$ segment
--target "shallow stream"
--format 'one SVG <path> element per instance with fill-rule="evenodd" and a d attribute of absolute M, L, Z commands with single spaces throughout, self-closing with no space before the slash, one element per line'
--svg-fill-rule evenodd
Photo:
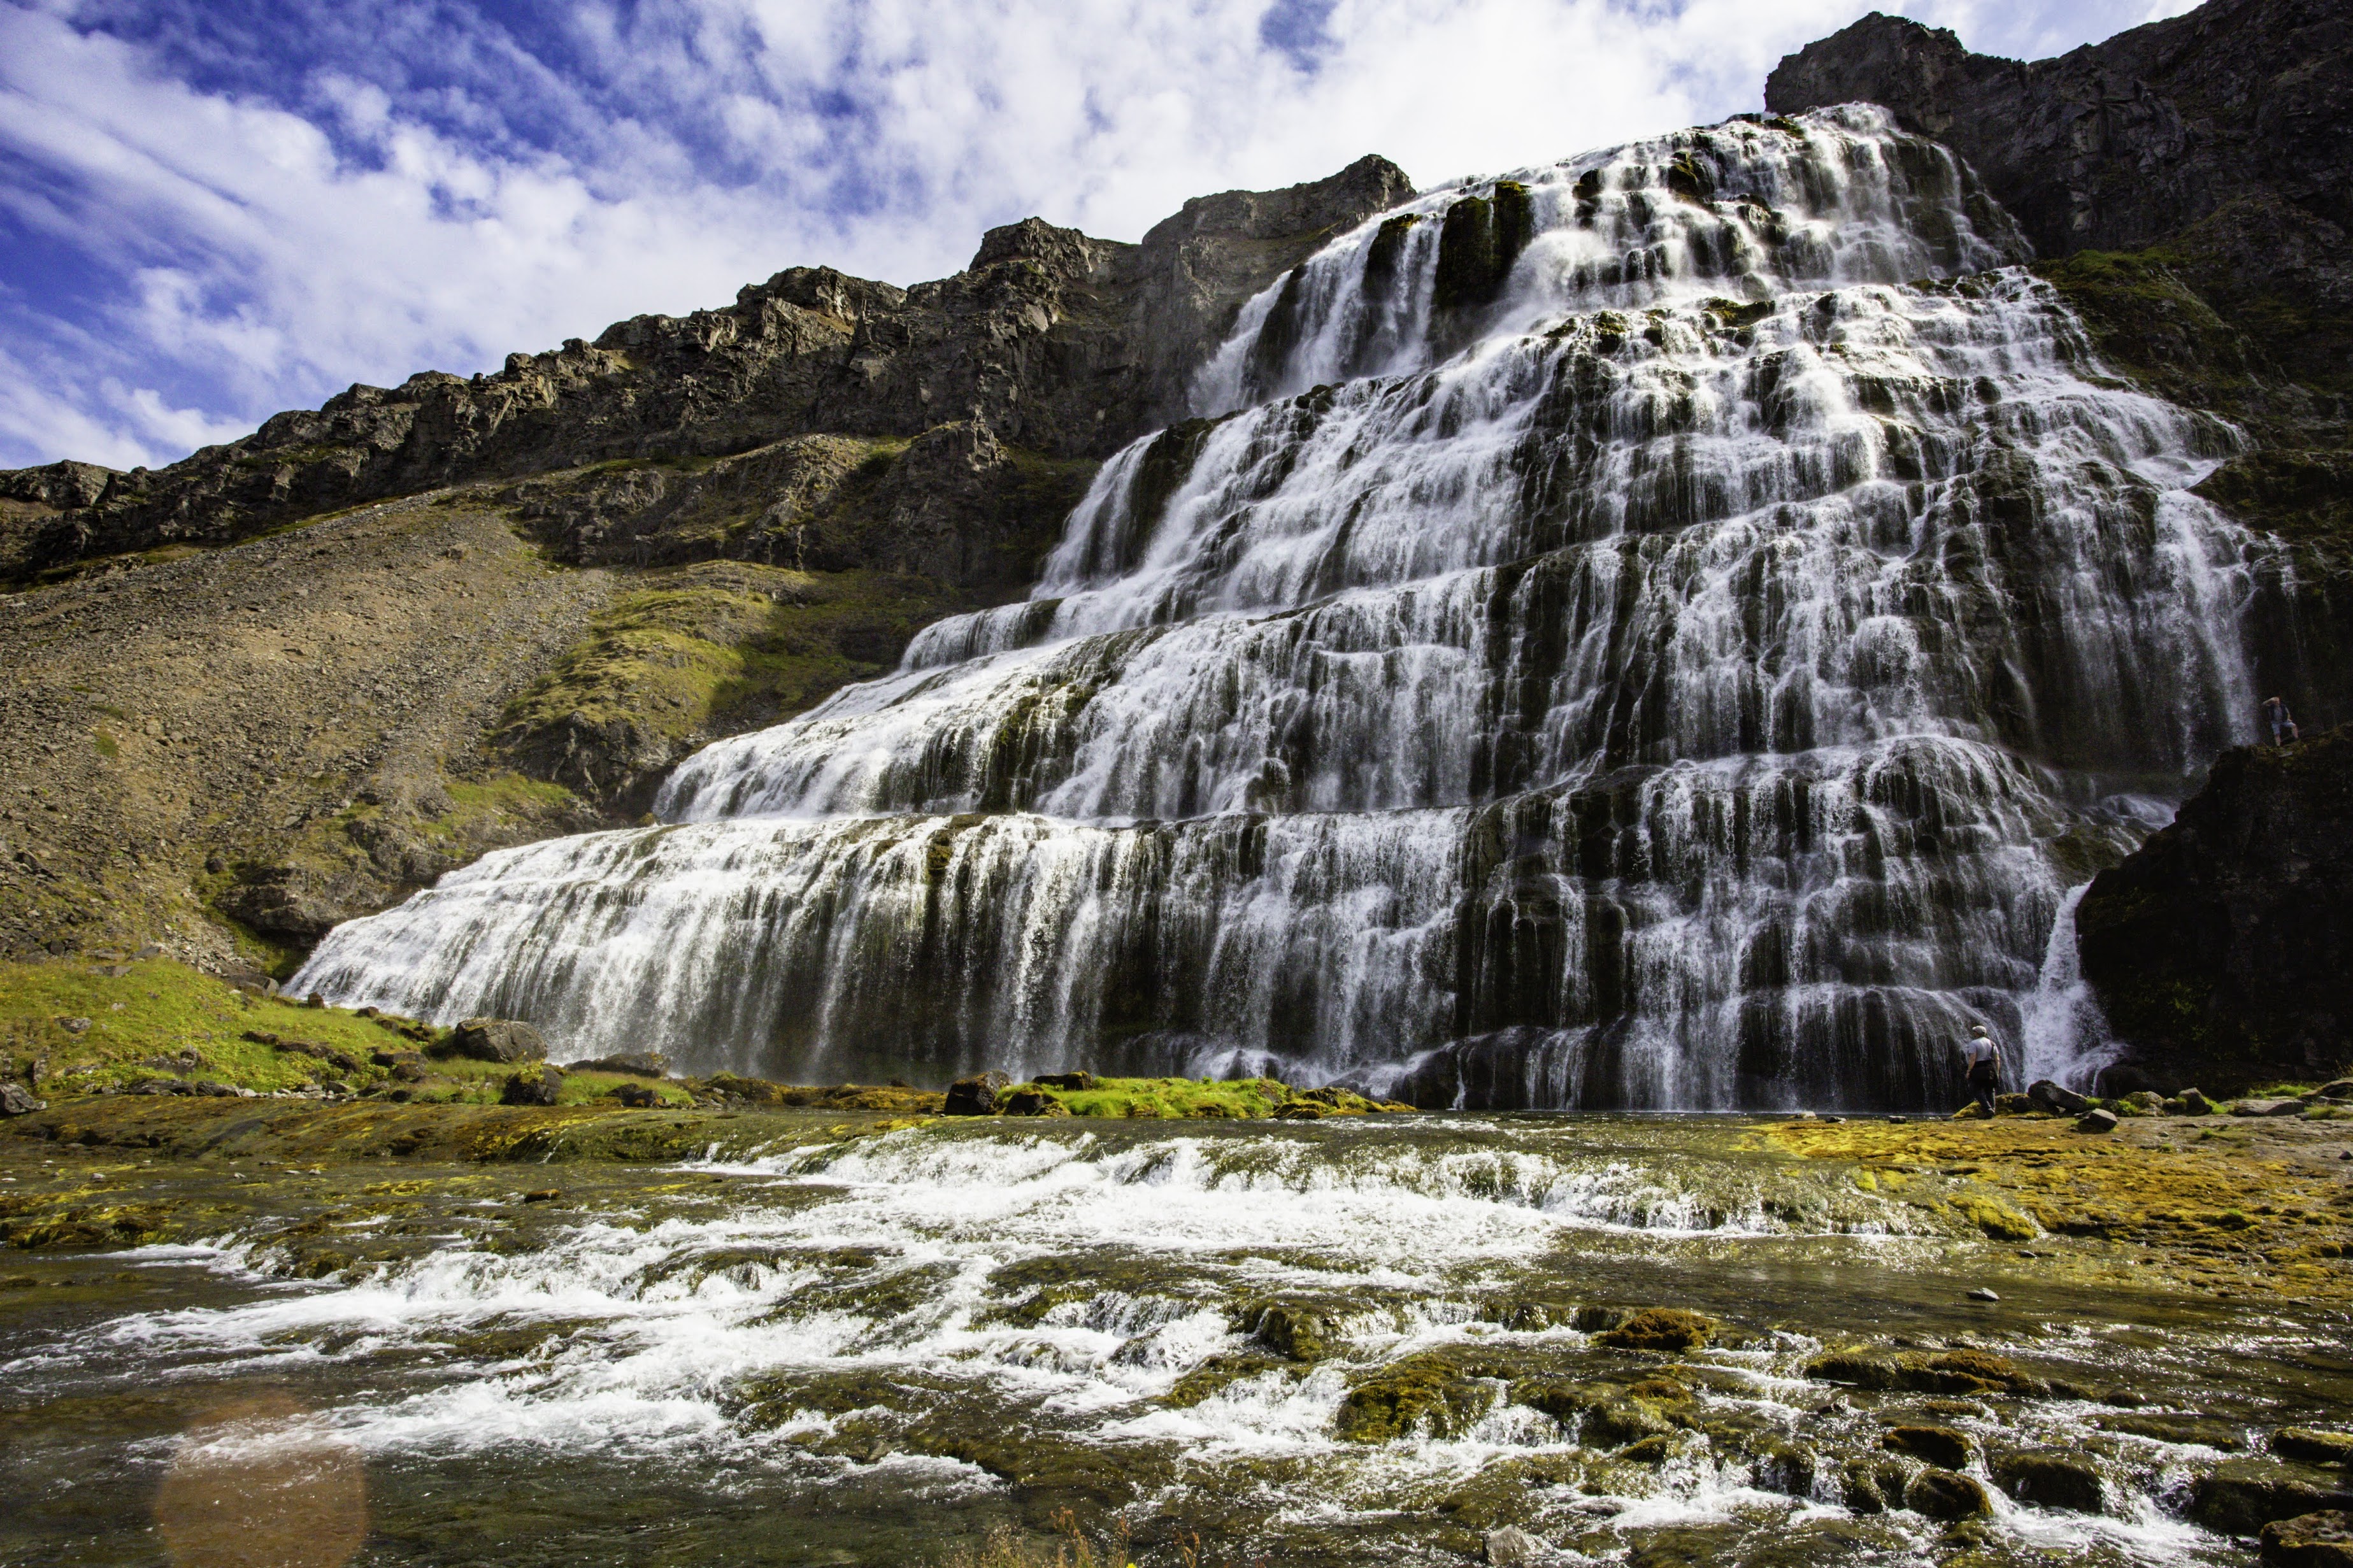
<path fill-rule="evenodd" d="M 318 1511 L 304 1563 L 357 1542 L 359 1563 L 876 1563 L 1047 1561 L 1079 1537 L 1144 1564 L 1475 1562 L 1493 1530 L 1519 1526 L 1567 1563 L 2244 1563 L 2253 1547 L 2184 1521 L 2194 1480 L 2279 1424 L 2325 1424 L 2353 1404 L 2342 1321 L 2287 1299 L 2202 1299 L 2091 1239 L 1993 1240 L 1955 1218 L 1969 1176 L 1931 1167 L 1872 1191 L 1848 1164 L 1791 1159 L 1747 1119 L 1460 1115 L 1315 1123 L 946 1122 L 842 1139 L 814 1118 L 744 1119 L 762 1136 L 685 1165 L 439 1166 L 369 1161 L 312 1171 L 199 1161 L 106 1168 L 53 1145 L 5 1151 L 10 1193 L 70 1179 L 216 1211 L 220 1234 L 207 1244 L 19 1255 L 0 1299 L 0 1563 L 149 1563 L 187 1558 L 188 1511 L 236 1504 L 275 1473 L 279 1517 Z M 2014 1363 L 2012 1384 L 1963 1393 L 1858 1389 L 1801 1370 L 1827 1348 L 1859 1344 L 1917 1362 L 1982 1350 Z M 1899 1425 L 1957 1435 L 1957 1469 L 1987 1488 L 1991 1516 L 1954 1524 L 1903 1505 L 1925 1461 L 1887 1447 Z M 1613 1347 L 1608 1330 L 1640 1307 L 1684 1308 L 1722 1325 L 1708 1345 L 1678 1352 Z M 2037 1506 L 2014 1496 L 2021 1455 L 2064 1458 L 2094 1477 L 2093 1507 Z"/>

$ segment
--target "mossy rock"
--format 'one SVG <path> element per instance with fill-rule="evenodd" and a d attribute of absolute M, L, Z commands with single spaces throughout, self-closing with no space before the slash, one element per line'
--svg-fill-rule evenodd
<path fill-rule="evenodd" d="M 1334 1420 L 1334 1433 L 1344 1440 L 1360 1443 L 1380 1443 L 1424 1432 L 1438 1437 L 1459 1437 L 1494 1405 L 1498 1390 L 1493 1369 L 1441 1352 L 1404 1358 L 1358 1381 L 1343 1400 Z"/>
<path fill-rule="evenodd" d="M 1683 1354 L 1704 1347 L 1715 1338 L 1720 1326 L 1712 1319 L 1686 1310 L 1668 1308 L 1645 1308 L 1595 1336 L 1599 1342 L 1615 1348 Z"/>

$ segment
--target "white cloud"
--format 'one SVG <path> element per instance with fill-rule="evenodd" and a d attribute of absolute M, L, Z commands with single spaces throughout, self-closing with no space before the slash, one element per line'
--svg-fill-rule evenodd
<path fill-rule="evenodd" d="M 1260 37 L 1270 0 L 648 0 L 628 12 L 585 5 L 569 14 L 577 84 L 524 60 L 489 27 L 472 46 L 513 96 L 501 101 L 481 83 L 402 95 L 324 66 L 282 105 L 174 80 L 151 51 L 70 25 L 63 0 L 38 9 L 0 0 L 0 167 L 32 173 L 0 184 L 12 221 L 84 258 L 99 318 L 78 321 L 21 283 L 10 291 L 0 464 L 68 457 L 157 463 L 358 379 L 390 384 L 427 366 L 469 372 L 644 310 L 685 311 L 789 264 L 823 262 L 905 283 L 961 266 L 986 226 L 1031 214 L 1129 239 L 1195 194 L 1313 179 L 1377 150 L 1423 181 L 1520 166 L 1754 106 L 1778 56 L 1852 19 L 1858 0 L 1334 0 L 1309 68 Z M 2143 0 L 1922 0 L 1904 8 L 1994 49 L 2059 47 L 2182 6 Z M 582 130 L 542 139 L 506 132 L 501 116 L 537 110 Z"/>

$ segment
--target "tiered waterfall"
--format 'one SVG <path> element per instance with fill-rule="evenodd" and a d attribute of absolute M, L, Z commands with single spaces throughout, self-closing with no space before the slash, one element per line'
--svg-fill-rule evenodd
<path fill-rule="evenodd" d="M 536 1020 L 574 1057 L 628 1047 L 795 1081 L 945 1078 L 979 1068 L 1209 1073 L 1273 1065 L 1294 1081 L 1342 1080 L 1434 1106 L 1914 1108 L 1950 1091 L 1957 1040 L 1979 1018 L 2024 1047 L 2031 1072 L 2080 1068 L 2084 1045 L 2065 963 L 2069 889 L 2166 816 L 2190 773 L 2253 722 L 2241 618 L 2263 543 L 2186 491 L 2239 437 L 2105 375 L 2078 321 L 2030 271 L 2014 229 L 1949 154 L 1852 107 L 1789 121 L 1750 118 L 1434 193 L 1339 238 L 1249 306 L 1195 390 L 1200 417 L 1138 442 L 1103 466 L 1029 602 L 930 626 L 892 676 L 690 758 L 661 793 L 659 826 L 559 839 L 493 855 L 393 910 L 336 929 L 295 986 L 442 1020 L 481 1012 Z"/>

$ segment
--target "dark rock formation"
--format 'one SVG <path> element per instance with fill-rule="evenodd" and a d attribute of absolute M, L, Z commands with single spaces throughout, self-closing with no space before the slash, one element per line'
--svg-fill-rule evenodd
<path fill-rule="evenodd" d="M 2175 822 L 2093 882 L 2075 914 L 2083 972 L 2097 991 L 2114 1030 L 2129 1047 L 2128 1064 L 2169 1088 L 2194 1082 L 2210 1093 L 2234 1094 L 2264 1079 L 2330 1079 L 2353 1054 L 2353 1013 L 2345 977 L 2353 971 L 2353 726 L 2283 749 L 2237 749 L 2219 759 L 2204 788 L 2183 805 Z"/>
<path fill-rule="evenodd" d="M 733 305 L 681 318 L 641 316 L 471 379 L 427 371 L 394 389 L 354 385 L 317 410 L 280 413 L 251 436 L 159 470 L 111 475 L 78 464 L 0 474 L 0 495 L 18 504 L 0 523 L 19 572 L 177 543 L 219 544 L 308 514 L 449 486 L 567 471 L 569 485 L 525 487 L 515 498 L 569 559 L 636 563 L 732 556 L 817 565 L 845 541 L 810 524 L 882 443 L 907 443 L 913 528 L 888 532 L 886 561 L 850 548 L 857 563 L 922 570 L 964 585 L 976 575 L 1026 581 L 1034 560 L 994 560 L 992 530 L 1037 478 L 1017 459 L 1100 459 L 1144 430 L 1182 416 L 1189 377 L 1246 301 L 1330 237 L 1411 194 L 1401 170 L 1370 156 L 1331 178 L 1271 193 L 1234 192 L 1195 200 L 1134 246 L 1100 240 L 1032 218 L 988 232 L 965 272 L 904 289 L 818 268 L 794 268 L 740 291 Z"/>
<path fill-rule="evenodd" d="M 1001 1072 L 991 1070 L 957 1080 L 947 1090 L 943 1113 L 948 1115 L 997 1115 L 998 1096 L 1010 1083 L 1008 1077 Z"/>
<path fill-rule="evenodd" d="M 2053 59 L 2022 62 L 1969 53 L 1952 33 L 1876 13 L 1781 61 L 1766 84 L 1767 108 L 1781 114 L 1854 100 L 1888 107 L 1905 129 L 1943 141 L 1976 166 L 2042 254 L 2148 247 L 2238 203 L 2252 203 L 2286 230 L 2247 259 L 2296 279 L 2317 259 L 2340 300 L 2347 279 L 2340 247 L 2353 223 L 2353 22 L 2334 0 L 2211 0 L 2192 13 L 2128 31 Z M 2336 257 L 2308 255 L 2300 240 L 2337 248 Z"/>
<path fill-rule="evenodd" d="M 544 1060 L 547 1051 L 545 1042 L 537 1030 L 528 1024 L 506 1019 L 469 1018 L 458 1025 L 448 1043 L 448 1053 L 491 1062 L 510 1063 Z"/>
<path fill-rule="evenodd" d="M 565 1076 L 554 1067 L 540 1066 L 517 1072 L 505 1080 L 501 1092 L 501 1104 L 525 1106 L 551 1106 L 556 1104 Z"/>

